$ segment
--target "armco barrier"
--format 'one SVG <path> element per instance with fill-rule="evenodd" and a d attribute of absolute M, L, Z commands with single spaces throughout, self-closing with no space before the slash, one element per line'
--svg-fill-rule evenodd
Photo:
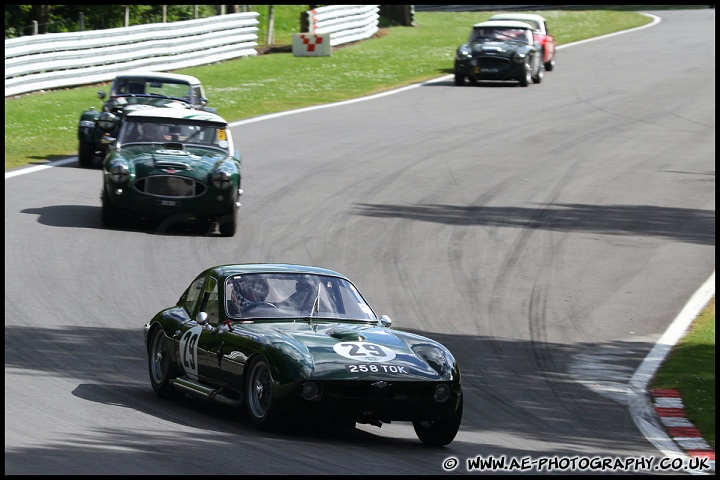
<path fill-rule="evenodd" d="M 137 69 L 161 71 L 172 70 L 201 65 L 257 54 L 257 12 L 244 12 L 193 20 L 82 32 L 46 34 L 20 37 L 5 40 L 5 97 L 46 89 L 95 83 L 111 80 L 118 72 Z"/>
<path fill-rule="evenodd" d="M 321 7 L 308 11 L 309 32 L 316 34 L 330 33 L 330 45 L 334 46 L 370 38 L 378 31 L 379 19 L 379 5 L 332 5 Z"/>

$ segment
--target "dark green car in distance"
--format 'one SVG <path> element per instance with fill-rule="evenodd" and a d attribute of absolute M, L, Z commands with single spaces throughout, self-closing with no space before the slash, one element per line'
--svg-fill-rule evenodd
<path fill-rule="evenodd" d="M 166 224 L 179 223 L 194 224 L 207 231 L 211 223 L 217 222 L 220 234 L 227 237 L 235 235 L 241 188 L 241 156 L 234 146 L 227 122 L 216 114 L 193 110 L 165 108 L 147 108 L 126 113 L 117 137 L 105 137 L 109 150 L 103 162 L 103 185 L 101 194 L 103 226 L 116 228 L 128 220 L 141 218 L 162 219 Z"/>
<path fill-rule="evenodd" d="M 176 304 L 157 313 L 144 327 L 150 382 L 157 395 L 162 398 L 177 398 L 188 394 L 231 407 L 244 408 L 257 429 L 274 431 L 301 419 L 335 428 L 354 428 L 357 423 L 379 426 L 395 421 L 411 422 L 420 441 L 427 445 L 444 446 L 453 441 L 461 424 L 463 405 L 460 369 L 451 352 L 441 344 L 424 336 L 391 328 L 391 319 L 385 315 L 378 317 L 351 281 L 342 274 L 320 267 L 286 264 L 238 264 L 214 266 L 200 273 L 182 294 Z"/>
<path fill-rule="evenodd" d="M 106 136 L 116 137 L 118 133 L 123 116 L 130 111 L 152 107 L 201 110 L 217 114 L 217 109 L 208 107 L 203 87 L 199 79 L 189 75 L 158 72 L 132 71 L 116 75 L 108 95 L 103 89 L 97 93 L 99 100 L 105 100 L 100 111 L 92 107 L 82 113 L 78 127 L 78 157 L 80 166 L 87 168 L 95 166 L 97 157 L 104 157 L 107 152 L 107 145 L 101 141 Z"/>
<path fill-rule="evenodd" d="M 533 27 L 525 22 L 506 20 L 494 20 L 474 24 L 467 42 L 458 47 L 455 54 L 454 69 L 455 85 L 460 86 L 466 85 L 466 79 L 472 86 L 481 81 L 517 81 L 521 87 L 526 87 L 531 83 L 539 84 L 543 80 L 545 71 L 540 44 L 535 41 Z"/>

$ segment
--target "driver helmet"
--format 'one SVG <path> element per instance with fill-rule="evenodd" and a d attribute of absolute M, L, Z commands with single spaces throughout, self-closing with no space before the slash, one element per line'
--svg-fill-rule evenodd
<path fill-rule="evenodd" d="M 240 279 L 233 284 L 233 293 L 236 297 L 237 303 L 243 305 L 260 302 L 264 302 L 268 295 L 269 291 L 269 286 L 266 280 L 261 278 L 249 278 L 245 279 Z"/>

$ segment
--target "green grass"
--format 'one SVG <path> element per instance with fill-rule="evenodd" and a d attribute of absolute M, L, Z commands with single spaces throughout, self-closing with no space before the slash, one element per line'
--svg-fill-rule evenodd
<path fill-rule="evenodd" d="M 295 57 L 290 53 L 279 53 L 245 58 L 176 71 L 197 76 L 203 81 L 211 105 L 217 107 L 221 115 L 230 121 L 320 104 L 336 102 L 423 81 L 451 73 L 454 51 L 467 37 L 471 25 L 487 19 L 493 12 L 451 13 L 420 13 L 415 13 L 415 27 L 385 27 L 376 38 L 335 49 L 330 57 Z M 107 89 L 109 84 L 104 84 L 5 98 L 5 169 L 42 163 L 77 154 L 76 128 L 81 112 L 91 106 L 101 107 L 95 93 L 101 88 Z M 654 381 L 653 388 L 676 388 L 681 390 L 688 416 L 713 448 L 715 435 L 714 362 L 715 351 L 714 332 L 714 300 L 711 309 L 699 319 L 691 332 L 669 356 Z M 649 23 L 650 19 L 632 10 L 657 10 L 679 8 L 707 8 L 707 5 L 691 6 L 645 6 L 589 7 L 566 10 L 545 10 L 537 12 L 546 17 L 552 33 L 560 45 Z M 274 45 L 290 45 L 293 33 L 298 33 L 300 15 L 306 5 L 277 5 L 275 9 Z M 264 43 L 267 35 L 267 8 L 258 5 L 260 17 L 259 43 Z"/>
<path fill-rule="evenodd" d="M 715 297 L 711 301 L 695 321 L 687 333 L 673 349 L 651 383 L 650 388 L 676 389 L 680 392 L 688 420 L 701 432 L 703 437 L 711 447 L 715 450 Z"/>

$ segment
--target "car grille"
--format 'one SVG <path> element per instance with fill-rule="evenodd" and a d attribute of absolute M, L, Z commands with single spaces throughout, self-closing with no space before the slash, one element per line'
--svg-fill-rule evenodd
<path fill-rule="evenodd" d="M 495 57 L 489 57 L 483 56 L 481 57 L 477 57 L 476 59 L 478 67 L 483 68 L 507 68 L 509 64 L 509 60 L 505 58 Z"/>
<path fill-rule="evenodd" d="M 135 188 L 141 192 L 150 195 L 166 197 L 193 197 L 203 194 L 207 187 L 202 183 L 186 177 L 169 175 L 157 175 L 148 177 L 138 180 L 135 184 Z"/>

